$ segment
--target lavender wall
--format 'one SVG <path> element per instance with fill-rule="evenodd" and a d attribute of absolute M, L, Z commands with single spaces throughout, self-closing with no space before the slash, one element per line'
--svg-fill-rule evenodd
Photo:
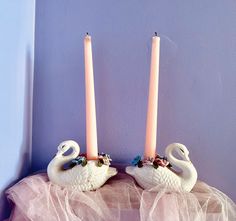
<path fill-rule="evenodd" d="M 65 139 L 73 139 L 79 142 L 85 152 L 85 118 L 83 44 L 83 38 L 87 30 L 93 37 L 93 48 L 99 149 L 112 155 L 113 159 L 118 162 L 128 162 L 137 154 L 143 152 L 145 133 L 145 125 L 149 72 L 151 41 L 151 37 L 156 30 L 161 38 L 161 56 L 159 97 L 158 150 L 162 154 L 166 145 L 175 141 L 185 143 L 190 150 L 191 157 L 199 172 L 199 178 L 220 189 L 236 200 L 235 157 L 236 107 L 236 27 L 234 23 L 236 19 L 236 1 L 231 0 L 189 1 L 185 0 L 181 2 L 166 0 L 137 1 L 133 0 L 125 1 L 106 0 L 102 1 L 90 0 L 84 1 L 70 0 L 37 1 L 36 20 L 36 44 L 33 143 L 33 171 L 45 168 L 55 153 L 57 145 Z"/>
<path fill-rule="evenodd" d="M 14 1 L 5 0 L 0 2 L 0 28 L 1 32 L 0 37 L 0 80 L 1 84 L 0 91 L 0 106 L 1 110 L 0 119 L 0 138 L 1 142 L 0 177 L 0 220 L 3 220 L 8 215 L 9 211 L 4 194 L 5 189 L 12 185 L 15 182 L 29 173 L 31 160 L 32 114 L 32 97 L 33 75 L 34 45 L 34 27 L 35 23 L 34 19 L 35 15 L 35 1 L 30 0 Z"/>

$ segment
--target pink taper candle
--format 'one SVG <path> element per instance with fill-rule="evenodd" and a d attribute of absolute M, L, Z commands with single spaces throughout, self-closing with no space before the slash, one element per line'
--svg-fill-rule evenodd
<path fill-rule="evenodd" d="M 158 100 L 158 93 L 159 71 L 159 61 L 160 43 L 160 39 L 157 35 L 152 38 L 152 49 L 151 58 L 150 77 L 149 88 L 148 107 L 147 111 L 146 132 L 146 138 L 144 156 L 146 158 L 151 157 L 149 158 L 154 158 L 156 154 L 156 142 L 157 126 L 157 122 Z"/>
<path fill-rule="evenodd" d="M 92 52 L 91 38 L 92 37 L 87 34 L 85 37 L 84 41 L 84 45 L 85 67 L 85 80 L 86 110 L 86 143 L 87 159 L 90 160 L 97 159 L 98 155 L 97 138 L 96 114 L 95 100 L 94 85 L 93 67 Z"/>

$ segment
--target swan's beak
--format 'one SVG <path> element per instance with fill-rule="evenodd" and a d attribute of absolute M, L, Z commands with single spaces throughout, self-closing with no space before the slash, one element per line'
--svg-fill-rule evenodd
<path fill-rule="evenodd" d="M 61 156 L 63 153 L 63 151 L 59 149 L 57 153 L 56 152 L 56 157 L 59 156 Z"/>
<path fill-rule="evenodd" d="M 188 155 L 185 155 L 185 160 L 191 162 L 191 161 Z"/>

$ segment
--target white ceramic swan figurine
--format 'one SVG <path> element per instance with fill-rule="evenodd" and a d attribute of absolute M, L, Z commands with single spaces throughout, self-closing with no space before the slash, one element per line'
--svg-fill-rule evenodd
<path fill-rule="evenodd" d="M 107 165 L 103 165 L 100 167 L 97 166 L 97 160 L 88 160 L 87 165 L 83 167 L 82 165 L 77 165 L 70 169 L 64 170 L 62 166 L 79 156 L 80 149 L 79 145 L 75 141 L 69 140 L 63 142 L 59 145 L 57 154 L 56 155 L 49 164 L 47 168 L 47 173 L 50 181 L 61 186 L 71 188 L 80 191 L 86 191 L 95 190 L 102 186 L 109 178 L 117 174 L 117 170 Z M 70 149 L 72 147 L 72 153 L 66 156 L 63 154 Z"/>
<path fill-rule="evenodd" d="M 174 191 L 181 190 L 185 191 L 190 192 L 197 180 L 197 172 L 195 168 L 191 162 L 189 158 L 189 152 L 187 148 L 182 144 L 178 143 L 174 143 L 167 146 L 165 152 L 167 159 L 172 165 L 182 170 L 178 173 L 173 170 L 167 167 L 163 167 L 159 166 L 156 170 L 152 165 L 144 165 L 141 168 L 137 167 L 126 167 L 126 173 L 127 173 L 134 177 L 138 184 L 145 189 L 150 189 L 154 187 L 159 185 L 163 185 L 170 191 Z M 173 154 L 175 151 L 178 156 L 180 156 L 181 160 L 176 158 Z"/>

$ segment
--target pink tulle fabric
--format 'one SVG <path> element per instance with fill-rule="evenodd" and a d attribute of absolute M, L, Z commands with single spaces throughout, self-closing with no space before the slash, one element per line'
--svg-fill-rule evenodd
<path fill-rule="evenodd" d="M 102 187 L 96 191 L 86 192 L 75 192 L 60 187 L 49 182 L 46 173 L 41 173 L 25 178 L 6 192 L 8 199 L 13 202 L 14 208 L 8 221 L 122 221 L 160 221 L 236 221 L 236 206 L 234 202 L 223 193 L 216 189 L 202 182 L 198 181 L 193 190 L 189 193 L 180 192 L 176 193 L 167 193 L 164 187 L 156 187 L 152 191 L 142 190 L 135 182 L 132 177 L 121 173 L 111 179 Z"/>

